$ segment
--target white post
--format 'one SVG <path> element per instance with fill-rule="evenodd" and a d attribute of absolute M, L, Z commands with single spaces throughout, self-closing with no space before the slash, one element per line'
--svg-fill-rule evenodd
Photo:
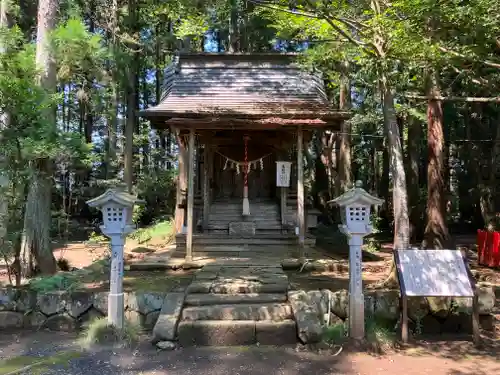
<path fill-rule="evenodd" d="M 189 155 L 188 176 L 188 183 L 187 216 L 187 227 L 186 246 L 186 250 L 185 261 L 192 261 L 193 235 L 193 230 L 194 222 L 193 218 L 194 204 L 194 180 L 195 176 L 194 174 L 195 152 L 195 134 L 194 129 L 190 129 L 188 151 Z"/>
<path fill-rule="evenodd" d="M 112 257 L 111 262 L 110 285 L 110 293 L 108 299 L 108 319 L 109 323 L 119 328 L 123 328 L 124 314 L 123 274 L 123 270 L 124 248 L 125 240 L 123 235 L 119 234 L 114 234 L 110 236 Z"/>
<path fill-rule="evenodd" d="M 303 261 L 305 257 L 305 225 L 304 202 L 305 199 L 304 194 L 304 182 L 303 159 L 303 131 L 300 125 L 297 130 L 297 216 L 299 251 L 299 258 Z"/>
<path fill-rule="evenodd" d="M 348 241 L 349 245 L 349 331 L 350 337 L 358 339 L 364 338 L 365 329 L 364 324 L 364 298 L 362 286 L 362 253 L 361 248 L 363 241 L 363 237 L 358 234 L 352 234 Z"/>

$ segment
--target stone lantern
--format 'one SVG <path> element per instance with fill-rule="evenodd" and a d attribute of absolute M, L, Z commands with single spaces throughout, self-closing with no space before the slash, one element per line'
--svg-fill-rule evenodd
<path fill-rule="evenodd" d="M 385 202 L 381 199 L 371 195 L 363 189 L 361 181 L 356 181 L 355 187 L 328 203 L 334 203 L 340 207 L 342 223 L 339 227 L 340 231 L 347 236 L 349 247 L 349 333 L 352 338 L 364 338 L 364 299 L 362 285 L 362 253 L 361 249 L 363 242 L 363 237 L 373 232 L 370 220 L 370 216 L 371 206 L 378 206 Z"/>
<path fill-rule="evenodd" d="M 87 204 L 92 207 L 98 208 L 102 212 L 103 218 L 103 223 L 100 227 L 103 234 L 110 238 L 111 246 L 111 253 L 110 292 L 108 300 L 108 318 L 109 322 L 119 328 L 123 328 L 124 310 L 123 279 L 124 246 L 126 236 L 136 228 L 132 220 L 133 208 L 137 201 L 136 197 L 126 192 L 124 188 L 120 187 L 108 190 L 102 195 L 88 201 Z"/>

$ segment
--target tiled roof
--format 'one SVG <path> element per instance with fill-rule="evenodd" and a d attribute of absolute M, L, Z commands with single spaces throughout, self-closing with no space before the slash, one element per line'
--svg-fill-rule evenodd
<path fill-rule="evenodd" d="M 325 92 L 322 79 L 317 75 L 305 72 L 293 63 L 295 55 L 285 54 L 258 54 L 254 55 L 232 54 L 189 54 L 180 56 L 166 71 L 163 98 L 159 105 L 150 108 L 140 113 L 146 117 L 205 117 L 214 116 L 249 117 L 254 118 L 273 117 L 309 119 L 338 117 L 331 109 Z"/>

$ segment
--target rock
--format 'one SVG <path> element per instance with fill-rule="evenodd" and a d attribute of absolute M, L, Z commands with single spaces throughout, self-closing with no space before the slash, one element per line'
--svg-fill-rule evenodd
<path fill-rule="evenodd" d="M 166 293 L 160 313 L 160 314 L 153 330 L 153 335 L 156 341 L 170 341 L 175 340 L 177 328 L 183 305 L 185 296 L 184 293 Z"/>
<path fill-rule="evenodd" d="M 109 292 L 99 292 L 94 295 L 93 306 L 96 309 L 104 315 L 107 315 L 108 311 L 108 300 Z"/>
<path fill-rule="evenodd" d="M 124 315 L 126 320 L 130 322 L 132 324 L 137 326 L 141 326 L 142 325 L 143 317 L 138 311 L 128 310 L 126 310 Z"/>
<path fill-rule="evenodd" d="M 374 295 L 375 299 L 374 304 L 374 317 L 385 320 L 398 320 L 400 313 L 399 292 L 395 291 L 377 291 Z"/>
<path fill-rule="evenodd" d="M 176 349 L 177 345 L 175 342 L 169 341 L 161 341 L 155 344 L 158 349 L 165 350 L 172 350 Z"/>
<path fill-rule="evenodd" d="M 489 315 L 480 315 L 479 317 L 479 321 L 480 327 L 484 330 L 492 332 L 496 331 L 495 330 L 495 326 L 496 322 L 495 321 L 495 317 L 491 314 L 487 314 Z"/>
<path fill-rule="evenodd" d="M 126 306 L 128 306 L 128 309 L 140 312 L 141 314 L 146 315 L 154 311 L 159 311 L 162 306 L 165 294 L 163 293 L 129 293 L 127 297 Z"/>
<path fill-rule="evenodd" d="M 298 336 L 303 343 L 314 343 L 320 341 L 322 336 L 322 325 L 318 315 L 317 307 L 310 299 L 306 292 L 302 291 L 292 291 L 288 293 L 288 299 L 291 304 L 297 326 Z"/>
<path fill-rule="evenodd" d="M 408 317 L 413 320 L 418 320 L 422 318 L 429 313 L 429 306 L 425 297 L 410 297 L 407 299 L 408 303 Z"/>
<path fill-rule="evenodd" d="M 104 315 L 98 310 L 94 308 L 91 308 L 81 316 L 80 315 L 79 322 L 82 328 L 88 328 L 89 324 L 93 322 L 95 320 L 104 317 Z"/>
<path fill-rule="evenodd" d="M 440 318 L 444 318 L 448 315 L 452 305 L 451 303 L 452 299 L 449 297 L 426 297 L 429 307 L 429 311 L 435 316 Z"/>
<path fill-rule="evenodd" d="M 284 259 L 281 264 L 284 271 L 285 270 L 292 270 L 299 269 L 301 266 L 300 260 L 296 259 Z"/>
<path fill-rule="evenodd" d="M 280 346 L 283 345 L 296 344 L 297 340 L 297 332 L 296 323 L 292 320 L 285 320 L 280 322 L 260 321 L 255 322 L 256 342 L 262 345 L 276 345 Z"/>
<path fill-rule="evenodd" d="M 67 314 L 59 314 L 53 315 L 48 317 L 43 325 L 43 328 L 48 328 L 49 330 L 58 331 L 72 332 L 76 331 L 78 327 L 77 325 L 77 321 L 71 317 Z"/>
<path fill-rule="evenodd" d="M 76 292 L 72 292 L 68 297 L 66 304 L 66 313 L 73 318 L 77 319 L 87 311 L 93 306 L 93 296 L 91 293 L 83 291 Z"/>
<path fill-rule="evenodd" d="M 329 321 L 326 322 L 324 322 L 329 324 L 329 326 L 340 325 L 338 324 L 343 325 L 344 323 L 344 321 L 339 317 L 333 313 L 330 313 Z"/>
<path fill-rule="evenodd" d="M 323 260 L 316 260 L 310 263 L 310 264 L 313 271 L 322 272 L 326 271 L 329 269 L 329 265 L 327 261 Z"/>
<path fill-rule="evenodd" d="M 42 294 L 38 294 L 37 299 L 37 304 L 38 308 L 44 315 L 49 316 L 54 315 L 60 313 L 64 311 L 66 306 L 67 296 L 66 292 L 60 291 L 52 292 Z"/>
<path fill-rule="evenodd" d="M 342 319 L 346 319 L 348 315 L 348 308 L 349 298 L 347 290 L 339 290 L 331 294 L 330 307 L 331 311 L 336 315 Z"/>
<path fill-rule="evenodd" d="M 324 317 L 325 315 L 328 311 L 328 299 L 329 294 L 327 290 L 322 291 L 316 290 L 318 291 L 308 291 L 307 294 L 311 301 L 316 304 L 316 306 L 318 313 L 318 317 L 323 324 L 324 324 Z"/>
<path fill-rule="evenodd" d="M 478 286 L 477 292 L 478 296 L 479 314 L 483 315 L 490 314 L 495 306 L 495 302 L 496 298 L 494 288 L 491 286 Z"/>
<path fill-rule="evenodd" d="M 25 313 L 31 310 L 35 309 L 37 302 L 37 295 L 34 291 L 27 289 L 21 289 L 17 291 L 16 304 L 16 308 L 15 306 L 16 311 Z"/>
<path fill-rule="evenodd" d="M 4 288 L 0 289 L 0 311 L 14 311 L 16 306 L 16 292 L 14 289 L 10 288 Z"/>
<path fill-rule="evenodd" d="M 144 316 L 143 314 L 143 318 L 142 325 L 144 329 L 148 331 L 152 331 L 159 317 L 160 313 L 160 311 L 153 311 Z"/>
<path fill-rule="evenodd" d="M 8 330 L 6 329 L 22 328 L 23 326 L 24 320 L 24 316 L 22 313 L 9 311 L 0 311 L 0 328 L 3 329 Z"/>
<path fill-rule="evenodd" d="M 196 321 L 180 322 L 178 332 L 179 343 L 183 346 L 201 345 L 206 346 L 252 345 L 256 343 L 255 325 L 255 321 L 245 320 L 247 321 L 236 321 Z"/>
<path fill-rule="evenodd" d="M 34 329 L 40 329 L 44 324 L 47 319 L 47 317 L 42 313 L 38 311 L 35 311 L 26 316 L 26 325 Z"/>

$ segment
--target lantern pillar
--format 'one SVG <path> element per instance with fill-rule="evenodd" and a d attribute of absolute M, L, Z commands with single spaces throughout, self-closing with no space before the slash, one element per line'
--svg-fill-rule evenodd
<path fill-rule="evenodd" d="M 188 176 L 188 185 L 187 212 L 187 225 L 186 248 L 186 253 L 185 257 L 186 261 L 192 261 L 193 234 L 194 220 L 193 216 L 194 208 L 194 180 L 195 176 L 194 174 L 195 152 L 195 136 L 194 129 L 190 129 L 188 151 L 189 155 Z"/>
<path fill-rule="evenodd" d="M 363 237 L 371 233 L 372 229 L 370 221 L 370 207 L 382 204 L 383 200 L 373 196 L 366 192 L 362 187 L 361 181 L 357 181 L 355 187 L 330 202 L 339 205 L 342 212 L 342 220 L 343 224 L 339 226 L 340 231 L 348 237 L 349 253 L 349 336 L 356 339 L 364 339 L 365 331 L 365 317 L 364 300 L 362 280 L 362 253 Z"/>
<path fill-rule="evenodd" d="M 119 329 L 123 328 L 124 318 L 123 269 L 124 271 L 124 248 L 126 236 L 133 231 L 134 227 L 132 219 L 133 207 L 137 201 L 136 197 L 127 193 L 121 186 L 114 189 L 110 189 L 100 196 L 90 200 L 86 203 L 91 207 L 99 208 L 103 215 L 103 219 L 104 223 L 100 227 L 103 234 L 110 238 L 111 250 L 110 291 L 108 297 L 108 322 Z"/>
<path fill-rule="evenodd" d="M 119 328 L 123 328 L 124 314 L 123 274 L 123 264 L 125 239 L 123 235 L 118 234 L 110 235 L 112 259 L 111 260 L 110 287 L 110 292 L 108 298 L 108 322 Z"/>

